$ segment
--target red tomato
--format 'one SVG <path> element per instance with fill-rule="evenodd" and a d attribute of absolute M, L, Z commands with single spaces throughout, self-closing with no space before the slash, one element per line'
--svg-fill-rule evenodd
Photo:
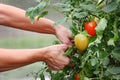
<path fill-rule="evenodd" d="M 93 20 L 89 22 L 87 22 L 84 24 L 84 28 L 88 33 L 88 34 L 92 36 L 92 37 L 96 35 L 96 30 L 95 29 L 97 25 L 97 23 Z"/>
<path fill-rule="evenodd" d="M 76 73 L 75 76 L 75 80 L 80 80 L 78 73 Z"/>

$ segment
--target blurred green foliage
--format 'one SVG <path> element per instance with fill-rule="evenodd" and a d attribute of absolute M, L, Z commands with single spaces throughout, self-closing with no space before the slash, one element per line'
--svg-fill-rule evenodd
<path fill-rule="evenodd" d="M 16 48 L 14 49 L 23 48 L 39 48 L 48 46 L 52 45 L 54 41 L 56 38 L 53 36 L 47 36 L 41 35 L 43 36 L 34 36 L 36 37 L 32 36 L 26 37 L 10 38 L 6 38 L 0 39 L 0 48 Z"/>

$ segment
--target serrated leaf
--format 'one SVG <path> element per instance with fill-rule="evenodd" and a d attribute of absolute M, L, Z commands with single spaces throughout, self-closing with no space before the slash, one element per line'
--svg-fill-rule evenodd
<path fill-rule="evenodd" d="M 45 11 L 41 13 L 37 18 L 38 20 L 48 14 L 48 11 Z"/>
<path fill-rule="evenodd" d="M 113 58 L 114 58 L 119 61 L 120 61 L 120 47 L 116 47 L 112 52 L 111 55 L 112 53 Z"/>
<path fill-rule="evenodd" d="M 105 12 L 109 13 L 110 12 L 117 10 L 118 4 L 115 2 L 111 2 L 111 3 L 105 6 L 105 8 L 104 6 L 102 10 Z"/>
<path fill-rule="evenodd" d="M 115 74 L 113 75 L 117 74 L 120 74 L 120 67 L 109 67 L 107 70 L 108 73 L 111 74 Z"/>
<path fill-rule="evenodd" d="M 34 9 L 35 8 L 31 8 L 27 9 L 25 16 L 26 14 L 27 18 L 29 16 L 31 22 L 35 21 L 34 20 L 34 15 L 33 17 Z"/>
<path fill-rule="evenodd" d="M 83 18 L 87 16 L 89 14 L 86 12 L 82 12 L 78 13 L 75 13 L 73 16 L 77 18 Z"/>
<path fill-rule="evenodd" d="M 30 20 L 32 22 L 34 21 L 34 19 L 36 16 L 40 16 L 41 17 L 41 16 L 44 16 L 46 14 L 47 15 L 47 12 L 42 12 L 45 8 L 47 6 L 47 2 L 43 1 L 39 3 L 37 6 L 34 7 L 31 7 L 31 8 L 27 9 L 27 11 L 26 11 L 26 16 L 29 16 L 30 17 Z M 42 12 L 42 13 L 41 12 Z M 41 14 L 40 14 L 41 13 Z"/>

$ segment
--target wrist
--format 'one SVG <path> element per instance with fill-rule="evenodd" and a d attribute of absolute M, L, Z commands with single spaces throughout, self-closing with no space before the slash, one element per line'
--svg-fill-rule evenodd
<path fill-rule="evenodd" d="M 44 48 L 40 48 L 42 49 L 34 49 L 33 52 L 34 56 L 33 54 L 33 58 L 36 62 L 40 61 L 44 61 L 46 57 L 46 52 L 48 51 Z"/>
<path fill-rule="evenodd" d="M 43 33 L 52 34 L 54 35 L 56 32 L 55 31 L 55 27 L 53 25 L 54 23 L 55 22 L 46 18 L 42 18 L 38 21 L 35 21 L 34 25 L 35 24 L 39 23 L 37 24 L 40 25 L 38 31 L 39 29 L 39 33 Z"/>
<path fill-rule="evenodd" d="M 55 34 L 53 35 L 57 36 L 59 33 L 62 27 L 63 26 L 59 25 L 54 27 L 55 31 Z"/>

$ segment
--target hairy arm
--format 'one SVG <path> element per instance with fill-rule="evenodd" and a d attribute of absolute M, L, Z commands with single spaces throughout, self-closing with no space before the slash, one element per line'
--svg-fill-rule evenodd
<path fill-rule="evenodd" d="M 0 72 L 3 71 L 5 71 L 14 69 L 30 64 L 36 62 L 37 60 L 35 57 L 36 52 L 35 54 L 36 51 L 37 53 L 37 49 L 15 49 L 17 50 L 13 49 L 0 49 Z M 43 51 L 42 53 L 43 50 L 42 49 L 38 51 L 42 54 L 39 56 L 40 62 L 43 58 Z"/>
<path fill-rule="evenodd" d="M 64 56 L 63 57 L 64 51 L 69 47 L 66 45 L 62 44 L 60 45 L 56 45 L 43 48 L 37 49 L 0 49 L 0 72 L 14 69 L 30 64 L 41 61 L 45 62 L 48 66 L 50 68 L 54 70 L 56 70 L 64 68 L 69 62 L 69 58 L 68 58 Z"/>
<path fill-rule="evenodd" d="M 72 37 L 72 35 L 69 29 L 66 28 L 61 25 L 59 25 L 55 27 L 53 27 L 54 21 L 51 20 L 46 18 L 41 18 L 39 21 L 35 19 L 34 23 L 32 25 L 28 17 L 25 16 L 25 11 L 23 9 L 17 8 L 13 6 L 2 4 L 0 2 L 0 25 L 4 25 L 10 27 L 21 29 L 31 31 L 40 33 L 53 34 L 63 43 L 67 44 L 71 44 L 70 40 Z"/>
<path fill-rule="evenodd" d="M 32 25 L 28 17 L 25 16 L 25 11 L 22 9 L 11 6 L 10 5 L 0 4 L 0 13 L 1 19 L 0 17 L 1 24 L 7 26 L 21 29 L 26 30 L 27 30 L 40 33 L 44 33 L 55 34 L 55 28 L 52 26 L 54 22 L 50 20 L 45 18 L 41 18 L 39 21 L 35 20 L 35 21 Z"/>

